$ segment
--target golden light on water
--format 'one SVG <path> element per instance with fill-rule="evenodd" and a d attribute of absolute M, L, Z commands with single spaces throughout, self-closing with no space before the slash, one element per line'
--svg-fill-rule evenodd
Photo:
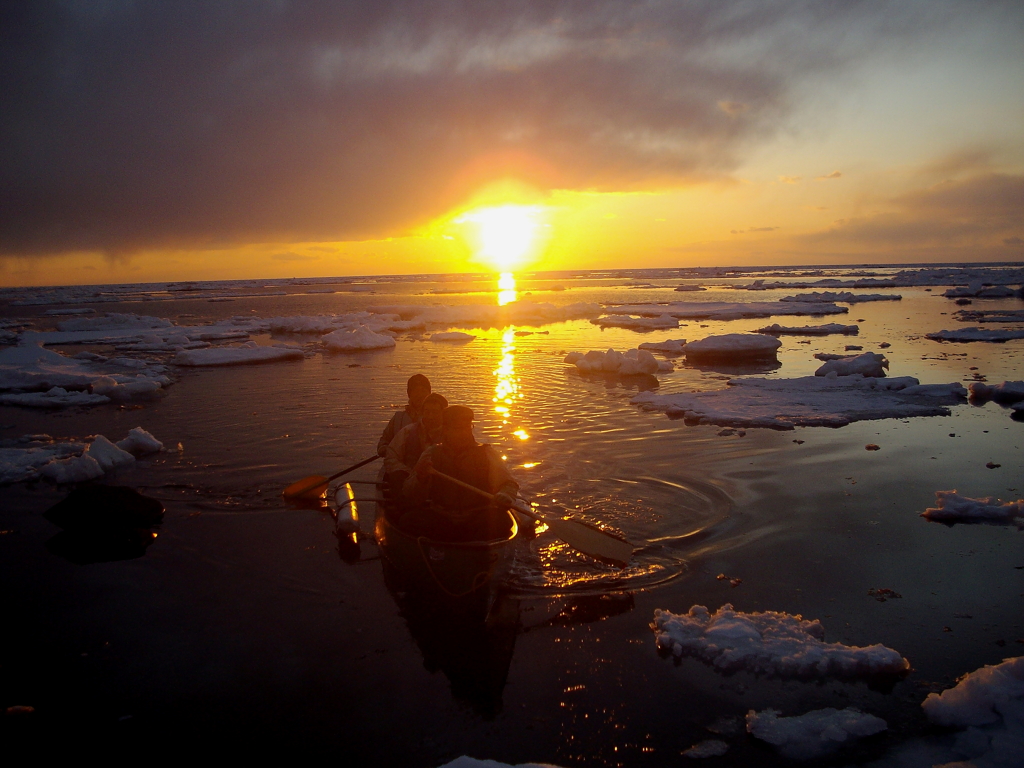
<path fill-rule="evenodd" d="M 511 415 L 511 408 L 515 401 L 521 397 L 519 393 L 519 380 L 515 370 L 514 360 L 515 348 L 515 326 L 510 326 L 502 332 L 502 342 L 501 357 L 497 367 L 493 372 L 496 378 L 495 393 L 492 399 L 496 413 L 500 414 L 503 424 L 507 424 Z"/>
<path fill-rule="evenodd" d="M 498 297 L 498 306 L 504 306 L 517 300 L 516 282 L 513 273 L 506 272 L 499 276 L 498 286 L 499 290 Z"/>

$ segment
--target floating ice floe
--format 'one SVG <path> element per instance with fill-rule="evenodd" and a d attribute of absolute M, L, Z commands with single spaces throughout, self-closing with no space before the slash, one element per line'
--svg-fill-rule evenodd
<path fill-rule="evenodd" d="M 1024 381 L 1005 381 L 997 385 L 989 385 L 983 382 L 971 382 L 968 386 L 972 400 L 980 401 L 993 400 L 998 403 L 1011 404 L 1024 400 Z"/>
<path fill-rule="evenodd" d="M 994 497 L 971 498 L 960 495 L 955 491 L 936 491 L 936 507 L 927 509 L 920 515 L 930 520 L 942 522 L 1011 522 L 1024 515 L 1024 499 L 1005 502 Z"/>
<path fill-rule="evenodd" d="M 604 307 L 604 313 L 608 315 L 633 315 L 645 317 L 659 317 L 666 315 L 679 319 L 697 320 L 702 319 L 726 320 L 777 316 L 790 316 L 841 314 L 849 312 L 847 307 L 840 307 L 833 303 L 795 302 L 786 303 L 778 302 L 669 302 L 656 304 L 633 304 Z"/>
<path fill-rule="evenodd" d="M 596 373 L 617 374 L 623 376 L 648 375 L 674 370 L 674 366 L 669 361 L 658 361 L 649 350 L 631 349 L 623 353 L 610 349 L 605 352 L 594 350 L 585 353 L 571 352 L 562 360 L 567 364 L 574 365 L 582 373 Z"/>
<path fill-rule="evenodd" d="M 476 335 L 462 332 L 453 331 L 451 332 L 435 333 L 430 335 L 429 340 L 433 342 L 468 342 L 476 339 Z"/>
<path fill-rule="evenodd" d="M 303 358 L 304 354 L 301 348 L 280 346 L 260 346 L 253 342 L 249 342 L 239 347 L 227 347 L 187 350 L 179 351 L 172 361 L 174 365 L 196 367 L 229 366 L 233 365 L 256 364 Z"/>
<path fill-rule="evenodd" d="M 95 314 L 95 309 L 89 308 L 64 308 L 62 309 L 52 309 L 44 311 L 43 315 L 52 316 L 75 315 Z"/>
<path fill-rule="evenodd" d="M 926 338 L 940 341 L 963 342 L 975 342 L 973 341 L 1000 343 L 1010 340 L 1024 338 L 1024 330 L 996 329 L 991 330 L 973 327 L 951 330 L 944 330 L 937 332 L 925 334 Z"/>
<path fill-rule="evenodd" d="M 848 280 L 827 278 L 811 282 L 781 281 L 767 282 L 759 278 L 749 285 L 736 287 L 754 291 L 774 290 L 781 289 L 826 288 L 889 288 L 898 287 L 897 280 L 865 278 L 854 280 Z"/>
<path fill-rule="evenodd" d="M 484 327 L 514 324 L 534 325 L 597 317 L 601 312 L 600 305 L 592 303 L 577 303 L 564 306 L 559 306 L 549 303 L 521 300 L 501 306 L 493 304 L 472 304 L 445 306 L 401 305 L 369 306 L 368 311 L 378 314 L 388 314 L 397 316 L 401 319 L 427 325 Z"/>
<path fill-rule="evenodd" d="M 812 292 L 779 298 L 779 301 L 800 303 L 811 302 L 832 302 L 855 303 L 883 301 L 898 301 L 902 299 L 902 295 L 894 294 L 855 294 L 847 291 L 838 293 L 827 291 L 823 292 Z"/>
<path fill-rule="evenodd" d="M 1024 657 L 1007 658 L 999 665 L 987 665 L 966 675 L 951 689 L 928 695 L 921 706 L 931 723 L 946 727 L 964 729 L 955 740 L 949 764 L 956 759 L 968 761 L 954 764 L 984 768 L 1020 765 L 1024 747 Z"/>
<path fill-rule="evenodd" d="M 729 744 L 721 740 L 709 739 L 700 742 L 683 751 L 683 755 L 691 759 L 699 759 L 724 755 L 729 750 Z"/>
<path fill-rule="evenodd" d="M 977 298 L 1005 298 L 1015 296 L 1015 291 L 1003 285 L 986 285 L 982 280 L 975 280 L 964 286 L 960 286 L 952 288 L 944 292 L 943 296 L 949 298 L 974 297 Z"/>
<path fill-rule="evenodd" d="M 395 339 L 391 336 L 375 332 L 363 325 L 353 329 L 340 329 L 323 336 L 321 340 L 329 351 L 336 352 L 354 352 L 359 351 L 392 348 L 396 346 Z"/>
<path fill-rule="evenodd" d="M 774 358 L 783 342 L 773 337 L 754 333 L 752 334 L 729 334 L 709 336 L 703 339 L 686 343 L 685 353 L 688 360 L 697 361 L 705 360 L 712 361 L 735 361 L 755 359 Z"/>
<path fill-rule="evenodd" d="M 742 670 L 786 678 L 867 678 L 885 675 L 903 675 L 910 670 L 909 662 L 897 652 L 880 644 L 864 647 L 824 642 L 825 632 L 820 622 L 807 620 L 798 615 L 772 611 L 749 613 L 734 611 L 732 604 L 725 604 L 712 615 L 705 606 L 693 605 L 686 614 L 676 614 L 658 609 L 654 612 L 653 628 L 659 649 L 679 657 L 687 655 L 701 659 L 724 673 Z"/>
<path fill-rule="evenodd" d="M 755 333 L 775 335 L 825 335 L 834 334 L 855 335 L 859 333 L 859 325 L 845 325 L 833 323 L 819 325 L 794 327 L 775 324 L 758 329 Z"/>
<path fill-rule="evenodd" d="M 867 352 L 856 356 L 839 356 L 828 360 L 815 371 L 815 376 L 846 376 L 858 374 L 865 377 L 874 377 L 879 378 L 887 376 L 885 371 L 889 366 L 889 361 L 881 354 Z"/>
<path fill-rule="evenodd" d="M 115 444 L 101 434 L 82 441 L 56 441 L 48 435 L 29 435 L 19 438 L 0 441 L 0 485 L 43 478 L 59 483 L 82 482 L 100 477 L 107 472 L 134 463 L 135 456 L 154 452 L 163 446 L 153 436 L 141 428 L 134 428 L 125 439 Z"/>
<path fill-rule="evenodd" d="M 679 285 L 673 291 L 680 292 L 701 292 L 708 291 L 706 287 L 694 285 Z"/>
<path fill-rule="evenodd" d="M 780 717 L 780 711 L 770 708 L 761 712 L 749 711 L 746 716 L 747 731 L 756 738 L 774 745 L 781 755 L 790 759 L 807 760 L 828 755 L 861 738 L 876 734 L 888 728 L 885 720 L 852 708 L 841 710 L 830 708 L 815 710 L 799 716 Z"/>
<path fill-rule="evenodd" d="M 672 418 L 682 418 L 688 424 L 710 424 L 725 427 L 762 427 L 786 430 L 799 426 L 817 426 L 840 427 L 856 421 L 906 417 L 949 415 L 949 409 L 943 406 L 964 402 L 968 391 L 960 384 L 922 385 L 914 377 L 876 378 L 854 374 L 841 377 L 822 377 L 814 376 L 786 379 L 742 378 L 729 379 L 727 389 L 704 392 L 666 394 L 640 393 L 630 401 L 646 410 L 661 410 Z"/>
<path fill-rule="evenodd" d="M 682 355 L 685 351 L 686 339 L 668 339 L 657 342 L 645 342 L 638 345 L 639 349 L 671 355 Z"/>
<path fill-rule="evenodd" d="M 34 407 L 60 407 L 74 405 L 91 405 L 155 394 L 170 384 L 170 379 L 163 374 L 164 366 L 131 358 L 108 358 L 98 355 L 71 358 L 36 344 L 24 344 L 0 350 L 0 391 L 4 404 Z"/>
<path fill-rule="evenodd" d="M 535 763 L 528 763 L 513 765 L 486 759 L 477 759 L 467 756 L 462 756 L 439 767 L 440 768 L 559 768 L 559 766 L 545 763 L 541 764 Z"/>
<path fill-rule="evenodd" d="M 960 310 L 954 314 L 955 319 L 965 322 L 995 323 L 1012 322 L 1017 322 L 1024 323 L 1024 310 Z"/>
<path fill-rule="evenodd" d="M 640 331 L 649 330 L 674 329 L 679 327 L 679 320 L 668 314 L 655 317 L 635 317 L 628 315 L 610 315 L 591 320 L 592 323 L 603 328 L 610 327 L 626 328 Z"/>

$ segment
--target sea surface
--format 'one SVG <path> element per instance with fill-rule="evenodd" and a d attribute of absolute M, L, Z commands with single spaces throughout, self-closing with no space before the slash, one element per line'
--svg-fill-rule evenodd
<path fill-rule="evenodd" d="M 458 345 L 402 334 L 394 350 L 307 356 L 304 360 L 226 368 L 178 369 L 165 397 L 149 403 L 47 412 L 0 406 L 0 439 L 40 433 L 62 438 L 103 434 L 115 440 L 141 425 L 169 449 L 103 480 L 139 489 L 166 505 L 165 520 L 143 558 L 75 565 L 46 548 L 57 531 L 41 514 L 69 491 L 43 482 L 0 487 L 0 568 L 5 618 L 0 647 L 0 704 L 35 707 L 33 715 L 3 721 L 5 739 L 77 732 L 115 749 L 147 742 L 158 753 L 209 749 L 237 755 L 282 749 L 356 765 L 437 766 L 462 754 L 510 763 L 544 762 L 567 766 L 669 766 L 703 738 L 723 738 L 731 750 L 714 765 L 789 764 L 741 730 L 745 712 L 773 707 L 790 716 L 823 707 L 853 706 L 886 719 L 890 729 L 824 761 L 830 765 L 860 764 L 881 758 L 912 738 L 937 737 L 918 706 L 928 692 L 950 687 L 964 673 L 1024 653 L 1024 533 L 1011 525 L 940 525 L 918 516 L 942 489 L 1009 500 L 1024 497 L 1024 425 L 998 404 L 952 406 L 950 416 L 858 422 L 842 428 L 752 429 L 722 436 L 717 426 L 691 426 L 630 404 L 636 385 L 581 374 L 562 362 L 566 352 L 633 348 L 645 340 L 690 339 L 780 324 L 858 323 L 859 336 L 785 337 L 774 369 L 680 367 L 660 377 L 659 393 L 724 388 L 730 375 L 807 376 L 820 365 L 814 352 L 842 352 L 848 343 L 887 355 L 890 376 L 916 376 L 923 384 L 1024 379 L 1024 342 L 950 344 L 924 339 L 924 333 L 961 327 L 941 289 L 919 286 L 854 291 L 901 294 L 903 300 L 852 304 L 847 315 L 683 322 L 680 330 L 645 332 L 600 328 L 585 320 L 530 326 L 463 328 L 477 338 Z M 622 571 L 590 561 L 546 534 L 521 545 L 510 587 L 487 625 L 439 619 L 430 606 L 410 606 L 385 583 L 367 502 L 358 559 L 341 559 L 329 513 L 284 505 L 282 487 L 308 474 L 329 474 L 370 456 L 412 373 L 426 373 L 438 393 L 476 410 L 477 437 L 499 449 L 528 499 L 547 515 L 568 515 L 618 531 L 637 546 L 635 562 Z M 60 289 L 55 303 L 13 303 L 43 290 L 0 293 L 0 313 L 48 329 L 66 317 L 43 314 L 62 306 L 153 315 L 192 325 L 231 317 L 336 314 L 382 305 L 498 302 L 495 276 L 417 277 L 203 284 L 182 299 L 163 288 L 100 290 Z M 859 682 L 779 680 L 742 672 L 725 676 L 697 659 L 659 656 L 650 626 L 655 608 L 684 613 L 695 604 L 715 610 L 728 602 L 741 611 L 782 611 L 822 622 L 828 642 L 889 646 L 911 661 L 912 674 L 888 688 Z M 647 271 L 518 276 L 518 297 L 559 304 L 682 301 L 773 301 L 795 290 L 740 291 L 763 271 L 694 278 Z M 812 281 L 852 271 L 779 269 L 773 279 Z M 1021 309 L 1021 299 L 977 300 L 974 309 Z M 311 336 L 265 336 L 258 343 L 314 342 Z M 881 602 L 868 593 L 884 587 L 900 596 Z M 677 293 L 680 282 L 708 286 L 705 292 Z M 375 480 L 376 464 L 351 476 Z"/>

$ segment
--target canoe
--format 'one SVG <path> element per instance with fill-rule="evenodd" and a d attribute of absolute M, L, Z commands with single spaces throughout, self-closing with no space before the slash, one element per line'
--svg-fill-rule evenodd
<path fill-rule="evenodd" d="M 515 557 L 515 542 L 520 534 L 515 516 L 507 510 L 510 521 L 510 533 L 506 538 L 474 542 L 446 542 L 409 534 L 403 531 L 389 519 L 387 503 L 378 503 L 375 523 L 375 535 L 383 557 L 394 570 L 407 590 L 424 593 L 455 609 L 489 610 L 499 590 L 506 585 Z"/>

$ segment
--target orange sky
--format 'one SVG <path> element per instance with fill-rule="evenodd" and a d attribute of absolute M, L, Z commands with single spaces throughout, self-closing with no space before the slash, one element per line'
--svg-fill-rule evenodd
<path fill-rule="evenodd" d="M 65 20 L 81 37 L 18 47 L 4 97 L 0 285 L 15 285 L 483 271 L 500 268 L 494 255 L 484 255 L 474 211 L 506 205 L 528 206 L 537 229 L 519 268 L 545 269 L 1024 260 L 1024 10 L 1016 4 L 948 2 L 924 24 L 914 3 L 839 13 L 827 19 L 796 5 L 772 23 L 741 5 L 726 13 L 607 3 L 605 24 L 543 10 L 510 18 L 459 19 L 425 16 L 408 28 L 386 14 L 328 19 L 319 31 L 256 16 L 249 22 L 273 24 L 266 65 L 253 57 L 259 41 L 204 18 L 186 19 L 219 40 L 218 58 L 158 53 L 169 28 L 165 18 L 143 19 L 131 39 L 114 18 Z M 76 58 L 80 89 L 58 80 L 41 63 Z M 123 67 L 100 66 L 94 51 L 99 42 L 122 52 Z"/>

